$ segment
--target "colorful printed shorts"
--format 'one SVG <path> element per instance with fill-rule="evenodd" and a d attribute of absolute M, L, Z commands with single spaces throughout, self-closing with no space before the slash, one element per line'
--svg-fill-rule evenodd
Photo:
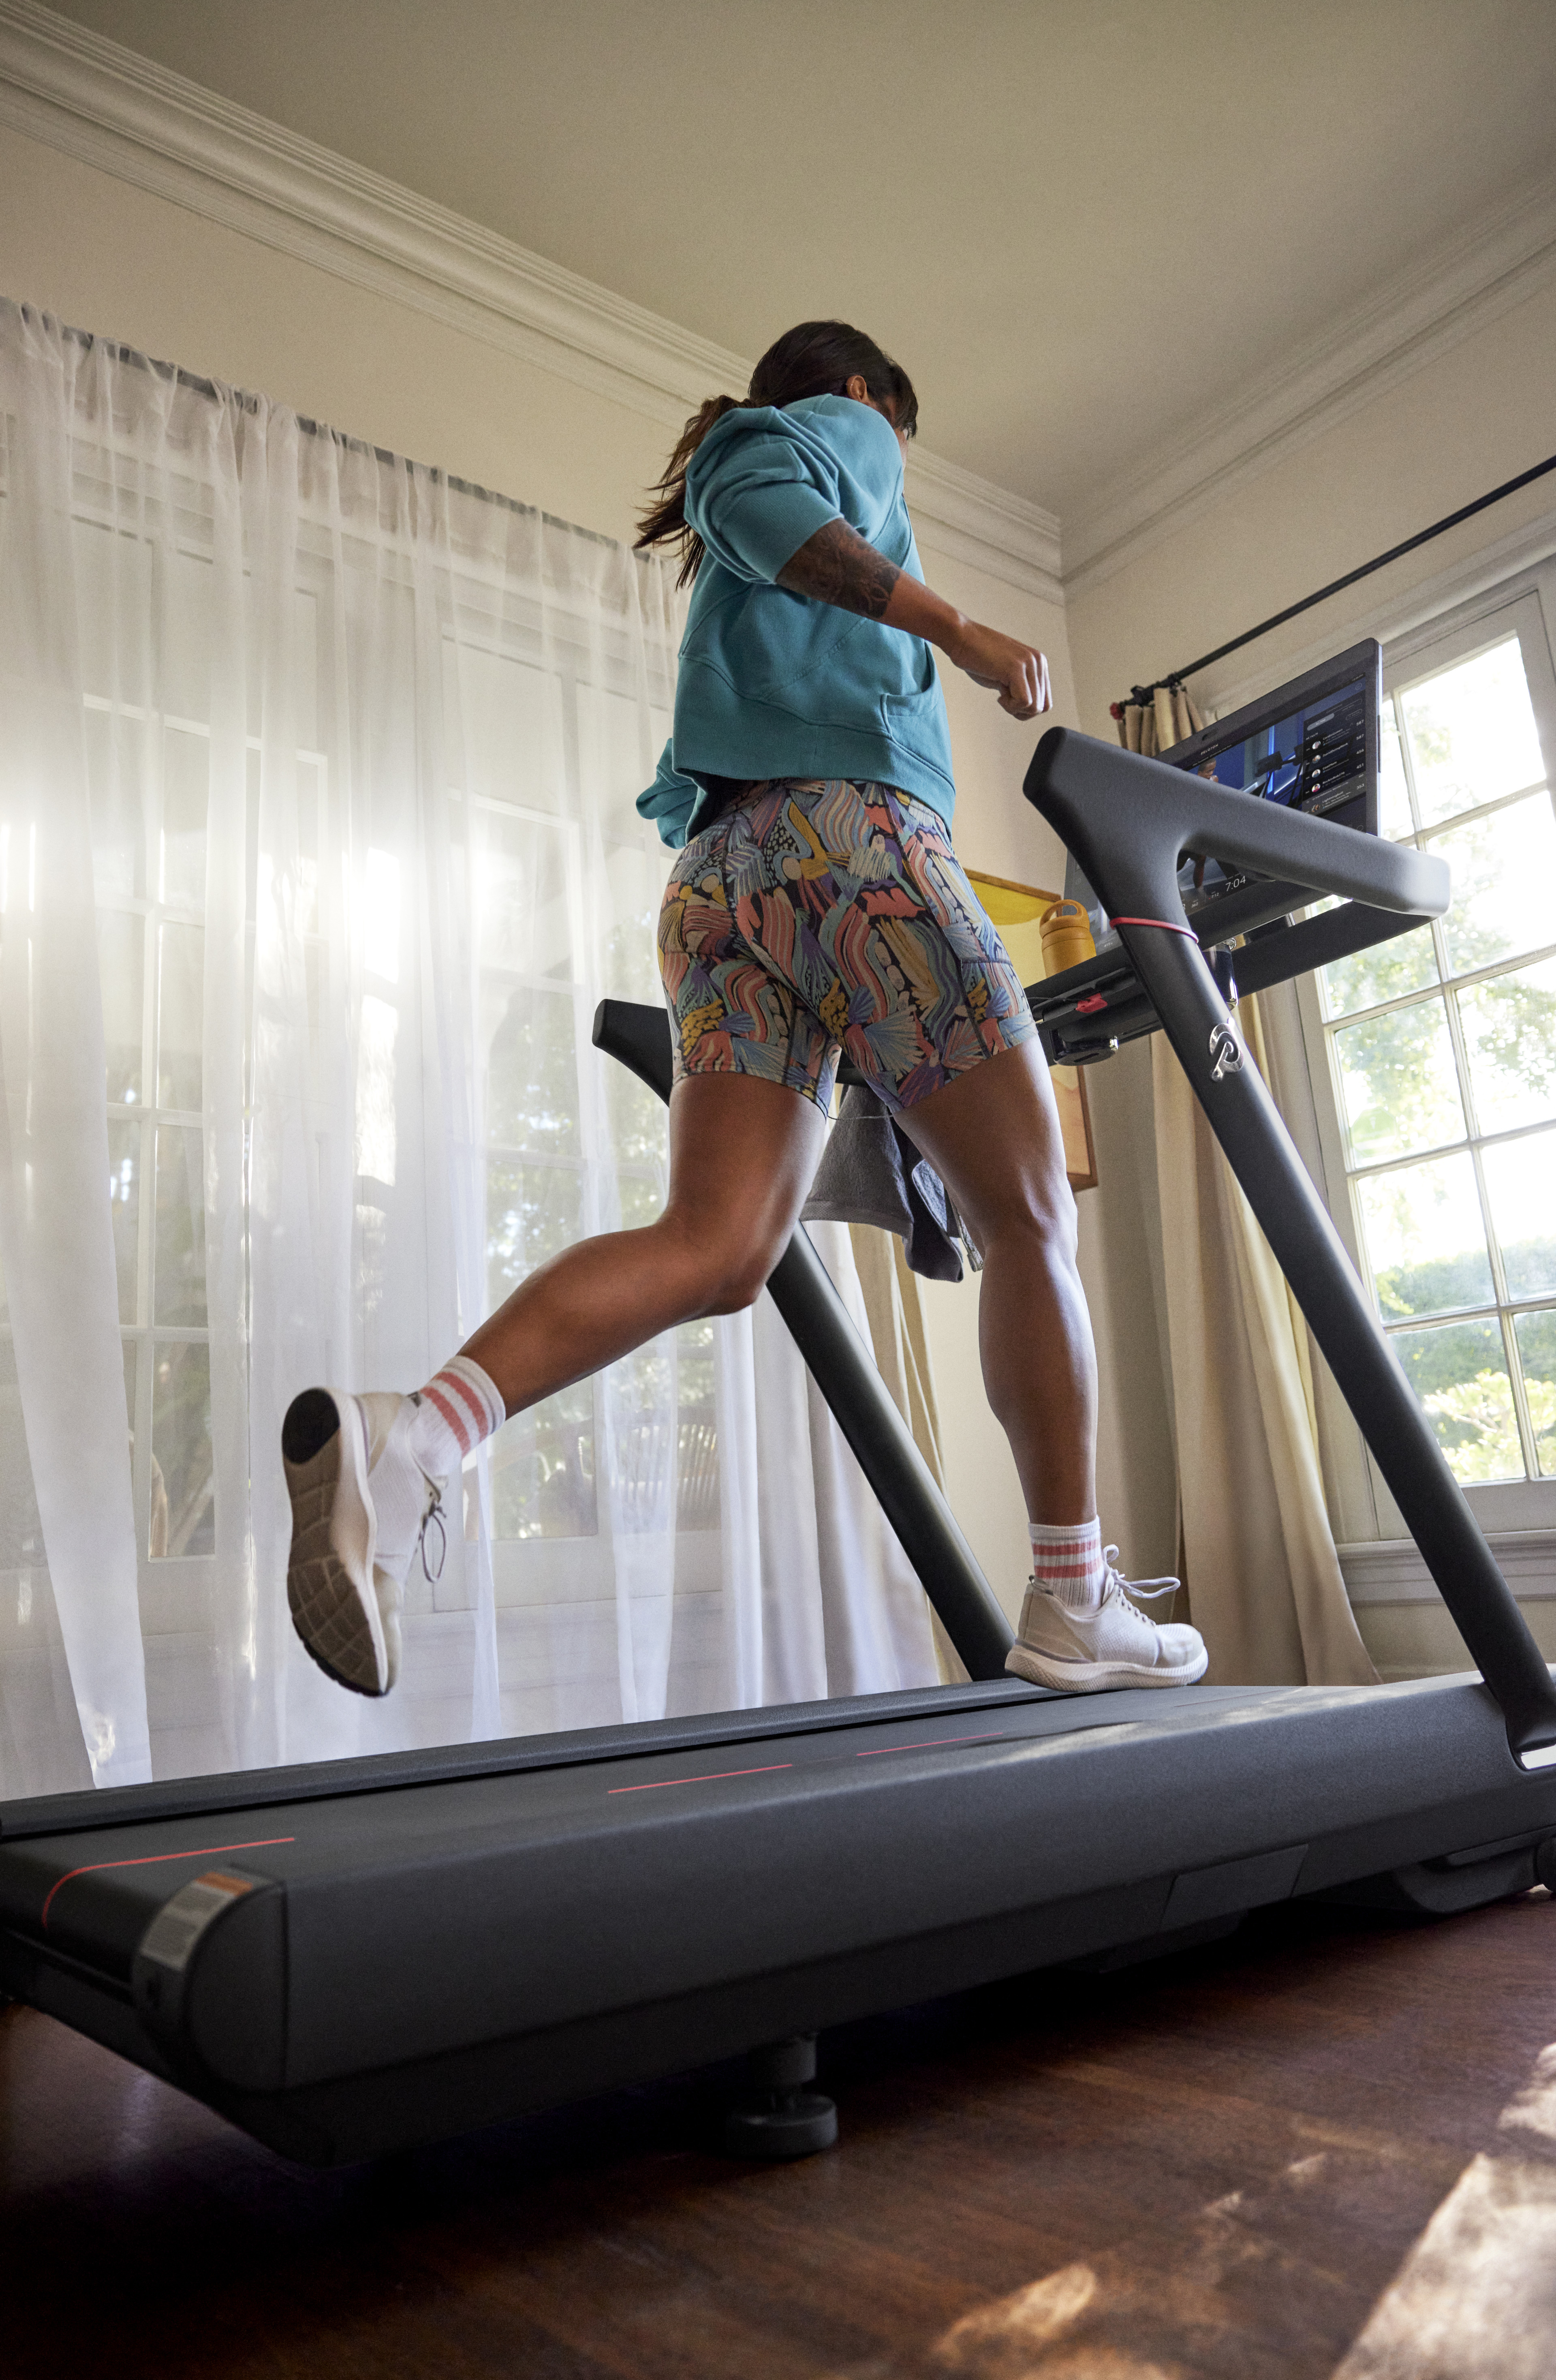
<path fill-rule="evenodd" d="M 927 805 L 883 783 L 778 780 L 740 799 L 680 854 L 666 889 L 658 927 L 658 959 L 675 1030 L 675 1074 L 747 1074 L 787 1086 L 829 1109 L 839 1047 L 890 1111 L 909 1108 L 986 1059 L 1030 1038 L 1035 1031 L 1017 973 L 954 856 L 942 821 Z"/>

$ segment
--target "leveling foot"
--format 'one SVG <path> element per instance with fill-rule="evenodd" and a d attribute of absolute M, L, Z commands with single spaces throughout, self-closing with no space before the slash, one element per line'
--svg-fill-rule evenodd
<path fill-rule="evenodd" d="M 805 2156 L 834 2145 L 838 2135 L 836 2105 L 829 2097 L 805 2089 L 816 2072 L 815 2036 L 802 2034 L 751 2052 L 747 2073 L 754 2095 L 728 2113 L 725 2127 L 725 2147 L 730 2154 L 752 2159 L 782 2160 Z"/>

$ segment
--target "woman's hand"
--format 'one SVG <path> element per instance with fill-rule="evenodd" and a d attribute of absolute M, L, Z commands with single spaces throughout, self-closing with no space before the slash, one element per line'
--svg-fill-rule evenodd
<path fill-rule="evenodd" d="M 989 627 L 969 620 L 960 634 L 948 640 L 944 648 L 949 660 L 980 685 L 998 691 L 999 706 L 1019 720 L 1030 720 L 1052 707 L 1048 662 L 1041 651 Z"/>

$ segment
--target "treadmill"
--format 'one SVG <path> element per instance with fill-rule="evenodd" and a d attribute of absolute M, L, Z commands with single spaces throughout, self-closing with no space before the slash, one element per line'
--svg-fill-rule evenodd
<path fill-rule="evenodd" d="M 175 2084 L 295 2160 L 347 2162 L 803 2036 L 845 2021 L 1059 1962 L 1169 1949 L 1296 1894 L 1446 1913 L 1556 1880 L 1556 1689 L 1238 1034 L 1216 935 L 1249 935 L 1235 960 L 1246 989 L 1307 970 L 1445 910 L 1448 870 L 1432 857 L 1056 728 L 1040 743 L 1024 790 L 1076 856 L 1118 929 L 1117 946 L 1028 995 L 1051 1054 L 1089 1062 L 1132 1031 L 1165 1029 L 1480 1671 L 1368 1687 L 1198 1687 L 1064 1697 L 1004 1674 L 1011 1631 L 802 1228 L 769 1288 L 971 1676 L 962 1685 L 14 1802 L 0 1806 L 0 1986 Z M 669 1096 L 669 1031 L 662 1011 L 603 1002 L 595 1042 Z M 1191 929 L 1179 895 L 1179 865 L 1198 852 L 1246 871 L 1245 888 Z M 767 2080 L 804 2079 L 804 2054 L 779 2053 Z M 1277 922 L 1325 894 L 1342 905 L 1296 925 Z"/>

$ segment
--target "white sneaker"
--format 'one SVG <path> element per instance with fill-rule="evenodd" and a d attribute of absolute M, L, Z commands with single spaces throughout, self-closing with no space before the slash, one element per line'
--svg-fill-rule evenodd
<path fill-rule="evenodd" d="M 406 1443 L 418 1400 L 390 1391 L 356 1395 L 312 1388 L 292 1401 L 282 1429 L 283 1465 L 292 1503 L 293 1531 L 287 1574 L 288 1605 L 300 1639 L 312 1658 L 337 1683 L 368 1695 L 382 1696 L 395 1684 L 400 1666 L 402 1591 L 412 1556 L 433 1526 L 442 1540 L 441 1484 L 423 1472 Z"/>
<path fill-rule="evenodd" d="M 1118 1548 L 1104 1548 L 1106 1577 L 1100 1605 L 1092 1612 L 1077 1613 L 1032 1580 L 1024 1599 L 1018 1639 L 1007 1658 L 1006 1670 L 1030 1682 L 1066 1692 L 1081 1693 L 1132 1686 L 1171 1686 L 1195 1683 L 1204 1675 L 1209 1657 L 1200 1632 L 1186 1624 L 1156 1624 L 1129 1599 L 1132 1593 L 1149 1599 L 1177 1590 L 1177 1579 L 1152 1580 L 1131 1587 L 1114 1566 Z"/>

